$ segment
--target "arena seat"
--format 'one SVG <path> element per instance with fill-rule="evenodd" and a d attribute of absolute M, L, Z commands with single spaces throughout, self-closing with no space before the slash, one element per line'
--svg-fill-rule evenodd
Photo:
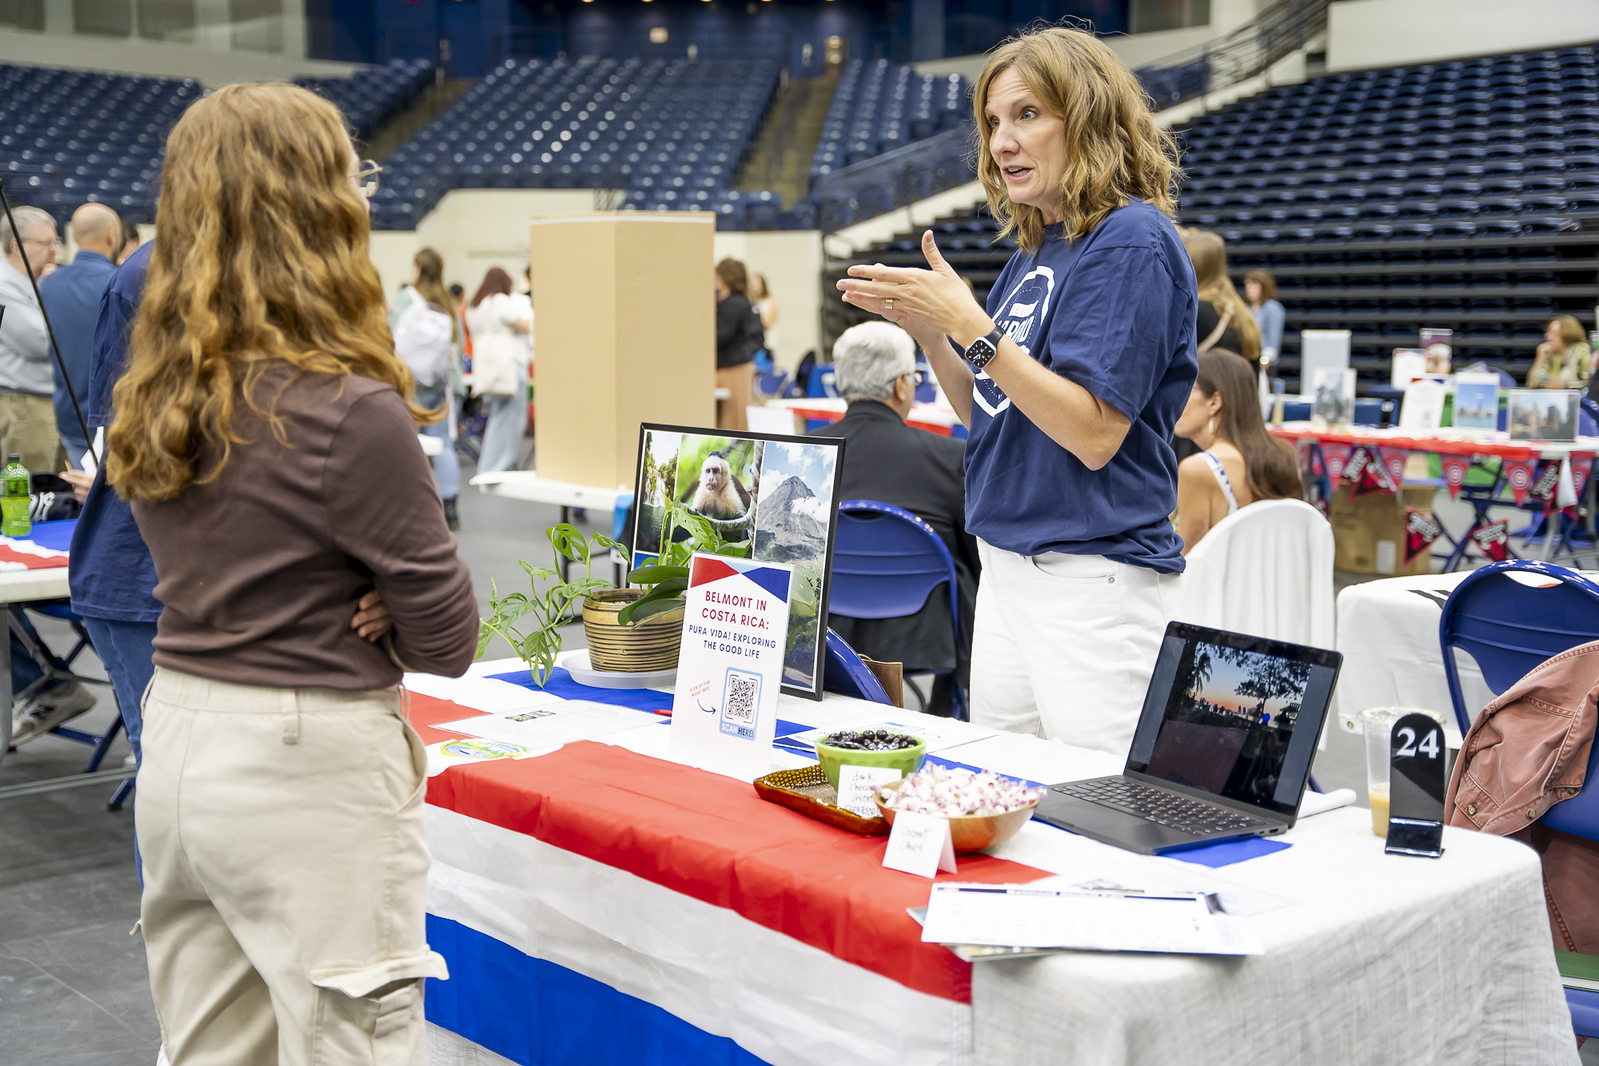
<path fill-rule="evenodd" d="M 405 108 L 434 77 L 434 64 L 426 59 L 395 59 L 384 65 L 360 70 L 346 77 L 302 77 L 294 79 L 294 83 L 325 96 L 343 111 L 359 139 L 368 139 L 386 122 Z"/>

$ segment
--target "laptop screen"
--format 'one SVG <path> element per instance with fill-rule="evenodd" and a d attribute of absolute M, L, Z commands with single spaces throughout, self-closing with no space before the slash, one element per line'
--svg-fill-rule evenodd
<path fill-rule="evenodd" d="M 1126 770 L 1286 815 L 1297 811 L 1341 661 L 1339 653 L 1173 622 L 1167 629 Z"/>

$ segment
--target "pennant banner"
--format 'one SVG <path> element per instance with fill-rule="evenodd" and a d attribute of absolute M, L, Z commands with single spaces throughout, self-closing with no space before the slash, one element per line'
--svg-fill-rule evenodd
<path fill-rule="evenodd" d="M 1321 446 L 1326 477 L 1336 481 L 1341 478 L 1350 458 L 1352 445 L 1345 443 L 1323 442 Z"/>
<path fill-rule="evenodd" d="M 1562 460 L 1541 460 L 1527 492 L 1533 499 L 1547 501 L 1553 498 L 1559 483 L 1562 464 Z"/>
<path fill-rule="evenodd" d="M 1522 503 L 1533 485 L 1537 459 L 1513 460 L 1507 458 L 1503 460 L 1503 468 L 1506 479 L 1512 491 L 1515 501 L 1518 506 Z"/>
<path fill-rule="evenodd" d="M 1410 453 L 1408 449 L 1385 446 L 1380 446 L 1378 451 L 1381 462 L 1393 486 L 1399 486 L 1403 484 L 1405 470 Z"/>
<path fill-rule="evenodd" d="M 1470 532 L 1471 539 L 1482 552 L 1493 561 L 1503 561 L 1510 556 L 1508 520 L 1501 520 L 1496 522 L 1476 525 Z"/>
<path fill-rule="evenodd" d="M 1587 482 L 1591 474 L 1595 459 L 1594 455 L 1585 453 L 1575 453 L 1570 456 L 1570 465 L 1574 491 L 1577 497 L 1581 497 Z"/>
<path fill-rule="evenodd" d="M 1353 484 L 1352 499 L 1375 493 L 1395 495 L 1394 484 L 1375 450 L 1360 446 L 1355 448 L 1344 471 L 1344 480 Z"/>
<path fill-rule="evenodd" d="M 1442 527 L 1429 515 L 1412 507 L 1405 507 L 1406 519 L 1406 538 L 1405 561 L 1407 565 L 1419 554 L 1429 549 L 1442 533 Z"/>
<path fill-rule="evenodd" d="M 1449 491 L 1451 498 L 1457 497 L 1459 490 L 1463 484 L 1471 463 L 1469 457 L 1444 453 L 1441 457 L 1443 476 Z"/>

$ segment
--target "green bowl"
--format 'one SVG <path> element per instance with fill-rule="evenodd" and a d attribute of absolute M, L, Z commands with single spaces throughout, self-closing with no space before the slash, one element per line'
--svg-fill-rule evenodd
<path fill-rule="evenodd" d="M 897 768 L 905 776 L 918 770 L 926 750 L 925 738 L 917 738 L 917 743 L 912 747 L 888 751 L 868 751 L 834 747 L 818 741 L 815 746 L 820 765 L 828 781 L 837 790 L 841 765 L 850 765 Z"/>

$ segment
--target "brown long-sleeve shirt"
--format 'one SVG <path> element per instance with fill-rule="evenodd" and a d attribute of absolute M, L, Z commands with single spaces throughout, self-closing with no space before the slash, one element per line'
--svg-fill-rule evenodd
<path fill-rule="evenodd" d="M 408 669 L 458 677 L 472 661 L 479 620 L 468 569 L 458 557 L 407 407 L 392 387 L 360 377 L 302 373 L 280 361 L 263 375 L 255 396 L 284 420 L 289 445 L 279 444 L 266 421 L 241 400 L 235 404 L 233 428 L 248 444 L 236 445 L 219 479 L 191 485 L 170 502 L 133 504 L 134 515 L 154 560 L 158 581 L 154 596 L 164 604 L 154 645 L 155 664 L 210 679 L 280 688 L 318 687 L 355 692 L 392 686 L 402 674 L 381 643 L 363 641 L 349 625 L 362 594 L 376 587 L 393 617 L 393 650 Z M 213 456 L 206 456 L 201 470 L 212 469 Z"/>

